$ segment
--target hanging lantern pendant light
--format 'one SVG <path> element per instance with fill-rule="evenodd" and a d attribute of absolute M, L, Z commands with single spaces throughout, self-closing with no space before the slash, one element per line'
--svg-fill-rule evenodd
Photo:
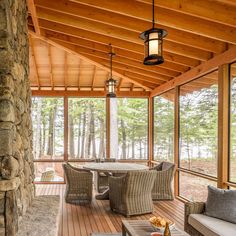
<path fill-rule="evenodd" d="M 154 17 L 155 17 L 154 11 L 155 9 L 154 0 L 153 0 L 152 5 L 152 10 L 153 16 L 152 23 L 153 25 L 151 29 L 145 31 L 140 34 L 140 38 L 144 40 L 144 54 L 145 54 L 143 63 L 146 65 L 156 65 L 160 64 L 164 62 L 164 59 L 162 54 L 163 48 L 163 38 L 167 35 L 167 31 L 163 29 L 155 28 L 155 21 Z"/>
<path fill-rule="evenodd" d="M 110 78 L 106 81 L 106 85 L 108 89 L 107 97 L 116 97 L 115 91 L 116 83 L 117 81 L 113 79 L 112 74 L 112 60 L 115 55 L 115 53 L 113 52 L 111 44 L 109 44 L 110 46 L 110 50 L 109 54 L 110 58 Z"/>

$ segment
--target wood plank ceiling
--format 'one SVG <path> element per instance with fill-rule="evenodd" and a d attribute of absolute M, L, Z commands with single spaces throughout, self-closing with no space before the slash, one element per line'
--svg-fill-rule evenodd
<path fill-rule="evenodd" d="M 32 89 L 41 90 L 47 89 L 52 90 L 72 90 L 105 91 L 105 82 L 109 76 L 109 42 L 113 45 L 116 55 L 113 60 L 113 69 L 114 77 L 118 82 L 118 91 L 151 91 L 168 81 L 181 75 L 204 62 L 226 51 L 236 44 L 236 0 L 157 0 L 155 6 L 156 27 L 164 28 L 168 31 L 168 35 L 164 40 L 164 54 L 165 62 L 158 66 L 143 66 L 143 42 L 138 35 L 143 31 L 151 28 L 152 0 L 118 0 L 114 1 L 100 0 L 59 0 L 55 1 L 41 0 L 28 0 L 29 12 L 28 20 L 30 43 L 30 77 Z M 195 88 L 204 87 L 216 83 L 217 79 L 217 72 L 205 80 L 190 84 Z"/>

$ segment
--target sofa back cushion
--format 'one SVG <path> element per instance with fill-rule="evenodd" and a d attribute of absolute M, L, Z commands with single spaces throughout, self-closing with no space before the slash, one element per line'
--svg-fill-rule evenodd
<path fill-rule="evenodd" d="M 219 189 L 212 186 L 208 186 L 208 196 L 206 204 L 205 215 L 221 219 L 226 221 L 231 222 L 236 224 L 236 190 L 229 190 Z"/>

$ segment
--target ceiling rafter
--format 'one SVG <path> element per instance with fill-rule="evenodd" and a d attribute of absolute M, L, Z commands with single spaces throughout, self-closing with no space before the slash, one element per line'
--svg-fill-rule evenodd
<path fill-rule="evenodd" d="M 51 48 L 52 48 L 51 44 L 48 44 L 48 57 L 49 63 L 50 77 L 50 81 L 52 89 L 53 90 L 54 89 L 54 85 L 53 72 L 52 57 L 51 52 Z"/>
<path fill-rule="evenodd" d="M 37 0 L 37 6 L 67 14 L 73 16 L 80 17 L 97 22 L 98 22 L 128 30 L 132 32 L 136 32 L 138 34 L 151 26 L 149 20 L 135 19 L 130 16 L 118 14 L 94 7 L 93 5 L 86 5 L 82 3 L 78 2 L 76 3 L 68 1 L 61 0 L 57 1 L 52 1 L 48 2 L 47 0 Z M 225 43 L 219 41 L 195 34 L 178 30 L 161 25 L 156 26 L 160 28 L 165 28 L 168 32 L 168 37 L 164 40 L 179 43 L 200 49 L 212 52 L 219 53 L 227 49 L 226 48 Z M 65 11 L 65 6 L 67 10 Z"/>
<path fill-rule="evenodd" d="M 35 69 L 35 74 L 38 86 L 39 91 L 40 89 L 40 83 L 38 70 L 37 63 L 35 56 L 35 52 L 33 40 L 32 39 L 30 34 L 29 36 L 29 41 L 31 48 L 31 56 L 33 65 Z"/>
<path fill-rule="evenodd" d="M 68 59 L 67 52 L 63 52 L 65 53 L 64 60 L 64 78 L 65 90 L 67 90 L 68 82 Z"/>
<path fill-rule="evenodd" d="M 139 34 L 136 32 L 132 32 L 128 30 L 112 26 L 107 25 L 103 23 L 98 22 L 94 23 L 94 21 L 86 19 L 79 17 L 71 16 L 66 14 L 43 8 L 37 8 L 38 17 L 41 19 L 49 20 L 53 22 L 60 23 L 66 25 L 75 27 L 94 32 L 99 35 L 99 34 L 104 35 L 112 35 L 112 37 L 126 41 L 138 44 L 143 44 L 142 40 L 139 39 Z M 194 59 L 205 61 L 211 58 L 212 54 L 209 52 L 189 46 L 176 43 L 169 41 L 165 41 L 165 51 L 166 51 L 190 57 Z"/>
<path fill-rule="evenodd" d="M 56 33 L 58 38 L 58 34 L 62 33 L 68 36 L 71 36 L 77 38 L 84 38 L 92 42 L 97 42 L 101 44 L 107 45 L 110 43 L 116 47 L 117 48 L 123 49 L 132 52 L 143 54 L 143 45 L 141 45 L 133 43 L 123 40 L 114 38 L 115 37 L 110 37 L 105 35 L 97 34 L 93 32 L 78 28 L 69 26 L 54 22 L 49 22 L 51 21 L 41 19 L 40 22 L 40 27 L 47 30 L 50 30 L 51 32 L 46 31 L 45 34 L 46 37 L 51 37 L 51 33 L 54 32 L 54 36 Z M 188 56 L 184 56 L 164 51 L 163 54 L 164 56 L 166 61 L 168 61 L 187 66 L 192 67 L 194 67 L 199 64 L 199 61 Z M 69 37 L 68 40 L 70 39 Z"/>
<path fill-rule="evenodd" d="M 93 91 L 96 77 L 97 67 L 94 65 L 93 75 L 92 80 L 92 91 Z"/>
<path fill-rule="evenodd" d="M 78 73 L 77 82 L 78 92 L 80 89 L 80 84 L 81 70 L 81 58 L 79 58 L 78 63 Z"/>
<path fill-rule="evenodd" d="M 184 14 L 171 10 L 163 8 L 155 7 L 158 13 L 158 17 L 157 19 L 158 23 L 168 27 L 181 30 L 185 32 L 193 32 L 196 34 L 214 39 L 225 42 L 236 44 L 236 40 L 235 36 L 236 32 L 236 28 L 234 27 L 228 26 L 221 23 L 216 23 L 212 21 L 199 18 L 195 16 L 191 16 Z M 144 20 L 151 21 L 151 10 L 149 5 L 144 3 L 133 0 L 128 0 L 124 1 L 120 0 L 114 1 L 101 0 L 97 1 L 89 0 L 72 0 L 75 2 L 83 3 L 89 5 L 109 11 L 113 13 L 119 13 L 119 14 L 131 16 L 135 18 Z M 224 34 L 221 33 L 224 32 Z"/>
<path fill-rule="evenodd" d="M 151 96 L 154 96 L 173 88 L 178 85 L 180 85 L 188 82 L 194 79 L 216 70 L 219 66 L 224 64 L 233 62 L 235 60 L 236 50 L 236 46 L 232 47 L 232 48 L 221 54 L 216 56 L 208 61 L 203 63 L 196 67 L 168 82 L 158 87 L 152 91 Z"/>
<path fill-rule="evenodd" d="M 124 79 L 122 78 L 121 78 L 117 87 L 117 89 L 119 92 Z"/>
<path fill-rule="evenodd" d="M 34 34 L 34 32 L 29 32 L 32 34 L 36 37 L 37 37 L 47 42 L 52 45 L 53 45 L 77 56 L 81 59 L 83 59 L 95 65 L 100 68 L 104 69 L 105 71 L 109 72 L 110 69 L 107 67 L 103 65 L 102 65 L 92 58 L 88 57 L 86 57 L 82 55 L 77 52 L 74 51 L 74 47 L 70 45 L 62 45 L 57 43 L 52 40 L 50 40 L 42 36 L 37 36 L 39 35 Z M 141 87 L 142 87 L 149 91 L 151 90 L 147 85 L 146 87 L 145 82 L 138 82 L 133 80 L 129 78 L 124 75 L 120 74 L 115 71 L 112 73 L 117 76 L 122 78 L 123 77 L 130 81 L 132 81 L 134 82 Z"/>
<path fill-rule="evenodd" d="M 122 62 L 123 60 L 126 64 L 128 60 L 132 62 L 133 61 L 138 62 L 145 70 L 157 72 L 159 68 L 162 68 L 177 72 L 181 72 L 181 73 L 186 71 L 190 68 L 187 66 L 180 65 L 172 62 L 166 61 L 161 65 L 157 67 L 147 67 L 142 64 L 143 56 L 143 51 L 142 53 L 138 53 L 127 51 L 123 49 L 116 48 L 114 45 L 113 47 L 116 52 L 116 60 Z M 59 34 L 59 37 L 55 36 L 46 36 L 50 39 L 57 40 L 68 43 L 78 46 L 78 48 L 82 48 L 82 52 L 84 50 L 89 50 L 93 53 L 96 52 L 97 54 L 101 54 L 101 52 L 106 53 L 107 55 L 108 50 L 108 46 L 106 45 L 95 42 L 92 42 L 88 40 L 76 38 L 75 37 L 63 35 Z"/>
<path fill-rule="evenodd" d="M 216 1 L 213 2 L 208 0 L 199 0 L 195 1 L 189 0 L 173 0 L 169 1 L 163 0 L 157 0 L 159 1 L 155 4 L 157 8 L 161 11 L 161 8 L 165 8 L 174 11 L 192 16 L 198 17 L 204 19 L 223 24 L 235 27 L 236 23 L 235 13 L 236 9 L 236 8 L 232 7 L 229 7 L 226 5 Z M 138 0 L 138 1 L 149 4 L 153 4 L 151 0 Z"/>
<path fill-rule="evenodd" d="M 29 9 L 33 23 L 35 31 L 35 33 L 39 35 L 41 34 L 39 25 L 37 16 L 36 9 L 35 5 L 34 0 L 27 0 L 28 9 Z"/>

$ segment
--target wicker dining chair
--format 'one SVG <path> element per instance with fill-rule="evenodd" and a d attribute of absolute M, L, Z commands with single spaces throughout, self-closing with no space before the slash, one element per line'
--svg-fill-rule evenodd
<path fill-rule="evenodd" d="M 94 179 L 95 189 L 100 193 L 104 192 L 108 187 L 108 177 L 112 174 L 108 172 L 95 172 L 94 175 Z M 114 158 L 107 158 L 105 159 L 97 159 L 94 161 L 99 162 L 116 162 L 116 159 Z"/>
<path fill-rule="evenodd" d="M 172 200 L 174 199 L 173 190 L 172 183 L 173 185 L 173 180 L 175 172 L 175 164 L 168 162 L 161 162 L 160 164 L 150 169 L 151 170 L 156 170 L 156 178 L 154 184 L 154 186 L 152 192 L 152 199 L 155 200 Z"/>
<path fill-rule="evenodd" d="M 80 201 L 86 201 L 91 202 L 92 198 L 92 191 L 93 175 L 91 171 L 86 170 L 77 168 L 72 166 L 68 164 L 63 164 L 63 168 L 65 173 L 66 181 L 66 186 L 65 199 L 67 203 L 76 203 Z"/>
<path fill-rule="evenodd" d="M 53 181 L 55 176 L 55 171 L 53 170 L 48 170 L 44 172 L 43 172 L 41 176 L 40 181 L 45 182 Z"/>
<path fill-rule="evenodd" d="M 113 211 L 120 213 L 127 216 L 144 214 L 153 212 L 153 204 L 151 192 L 153 187 L 156 176 L 156 171 L 144 171 L 133 171 L 127 172 L 127 174 L 120 177 L 113 176 L 109 177 L 109 194 L 110 206 Z"/>

